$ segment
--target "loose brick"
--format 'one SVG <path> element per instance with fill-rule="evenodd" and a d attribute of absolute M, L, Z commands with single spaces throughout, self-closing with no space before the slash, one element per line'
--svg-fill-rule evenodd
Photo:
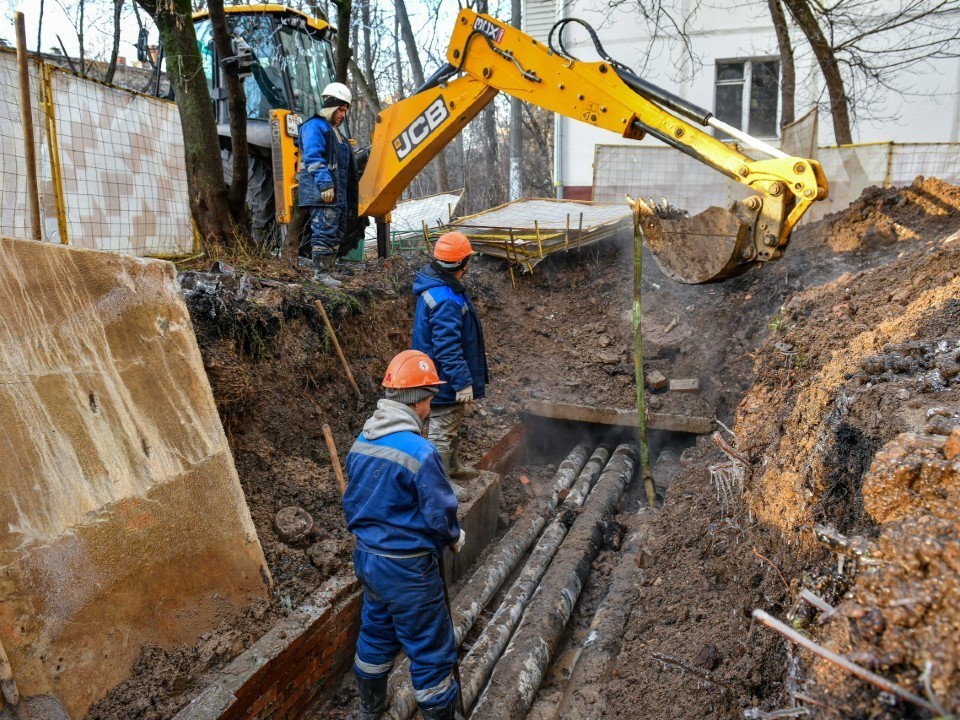
<path fill-rule="evenodd" d="M 646 374 L 646 381 L 652 390 L 658 390 L 666 387 L 668 383 L 668 380 L 661 372 L 654 370 Z"/>
<path fill-rule="evenodd" d="M 700 392 L 699 379 L 695 378 L 686 378 L 682 379 L 671 379 L 669 382 L 669 388 L 671 392 L 686 393 L 696 394 Z"/>

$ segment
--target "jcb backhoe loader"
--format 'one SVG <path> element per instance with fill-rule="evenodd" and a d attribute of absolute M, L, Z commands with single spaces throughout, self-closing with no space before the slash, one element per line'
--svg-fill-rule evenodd
<path fill-rule="evenodd" d="M 713 207 L 691 218 L 653 206 L 642 220 L 646 241 L 665 272 L 679 282 L 696 283 L 720 281 L 782 256 L 795 226 L 812 203 L 827 196 L 827 183 L 819 163 L 784 153 L 714 118 L 711 113 L 643 80 L 625 66 L 609 58 L 590 27 L 572 18 L 555 24 L 547 45 L 493 18 L 465 9 L 459 13 L 447 52 L 447 63 L 411 96 L 392 105 L 379 114 L 360 183 L 360 214 L 378 220 L 378 247 L 385 254 L 389 214 L 412 179 L 501 91 L 543 108 L 637 140 L 649 134 L 744 185 L 756 193 L 726 209 Z M 290 221 L 298 155 L 294 144 L 301 115 L 313 112 L 298 83 L 287 82 L 287 103 L 270 113 L 278 222 Z M 573 22 L 585 25 L 602 60 L 585 63 L 568 54 L 561 40 L 563 25 Z M 707 133 L 707 126 L 732 136 L 740 145 L 770 157 L 758 161 Z M 258 14 L 292 12 L 280 6 L 252 6 Z M 237 6 L 227 18 L 250 15 L 251 7 Z M 330 42 L 329 30 L 311 36 L 315 42 Z M 316 94 L 323 86 L 318 75 L 311 88 Z"/>

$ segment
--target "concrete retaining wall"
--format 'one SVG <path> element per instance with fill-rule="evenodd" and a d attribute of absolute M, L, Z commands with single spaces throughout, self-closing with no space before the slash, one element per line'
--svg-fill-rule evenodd
<path fill-rule="evenodd" d="M 83 717 L 92 703 L 125 678 L 145 643 L 165 647 L 192 642 L 255 597 L 266 596 L 269 575 L 208 384 L 187 310 L 179 294 L 173 264 L 35 242 L 0 239 L 0 444 L 0 633 L 22 695 L 51 694 L 59 698 L 74 719 Z"/>

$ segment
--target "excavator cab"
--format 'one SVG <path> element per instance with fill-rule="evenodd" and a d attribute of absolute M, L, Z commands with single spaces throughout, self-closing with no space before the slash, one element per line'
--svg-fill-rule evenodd
<path fill-rule="evenodd" d="M 323 88 L 334 79 L 332 40 L 335 32 L 325 20 L 309 17 L 295 10 L 278 5 L 252 5 L 225 7 L 227 23 L 235 44 L 241 43 L 248 47 L 252 62 L 243 80 L 247 103 L 247 115 L 249 123 L 269 123 L 271 110 L 287 110 L 308 118 L 322 107 L 321 93 Z M 218 124 L 228 125 L 227 100 L 219 70 L 223 59 L 218 57 L 208 13 L 204 11 L 194 15 L 194 24 L 203 62 L 204 72 L 215 104 Z"/>

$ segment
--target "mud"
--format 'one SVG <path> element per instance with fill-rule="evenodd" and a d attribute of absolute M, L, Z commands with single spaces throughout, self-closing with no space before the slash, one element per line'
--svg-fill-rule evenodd
<path fill-rule="evenodd" d="M 873 457 L 903 432 L 924 433 L 932 423 L 945 446 L 959 396 L 952 349 L 960 334 L 960 240 L 945 241 L 960 228 L 960 190 L 930 178 L 903 190 L 869 190 L 853 208 L 798 231 L 785 260 L 717 286 L 682 286 L 667 280 L 645 253 L 643 288 L 646 369 L 700 381 L 700 394 L 648 393 L 651 410 L 718 417 L 736 436 L 724 435 L 751 462 L 742 484 L 722 492 L 709 468 L 728 459 L 707 437 L 685 451 L 656 440 L 652 458 L 669 449 L 658 473 L 666 501 L 635 557 L 636 574 L 622 594 L 629 616 L 609 682 L 597 689 L 598 718 L 743 718 L 745 710 L 787 708 L 797 687 L 826 706 L 810 708 L 824 717 L 900 717 L 877 692 L 801 655 L 792 663 L 779 636 L 750 622 L 756 607 L 785 618 L 806 586 L 838 606 L 848 590 L 859 607 L 880 608 L 884 622 L 839 617 L 820 626 L 809 610 L 800 611 L 813 636 L 838 650 L 879 657 L 876 669 L 915 690 L 925 657 L 934 662 L 931 681 L 938 698 L 956 705 L 957 661 L 939 637 L 955 638 L 956 523 L 927 509 L 957 505 L 923 470 L 915 479 L 901 478 L 897 497 L 912 497 L 911 512 L 892 512 L 903 504 L 873 495 L 872 485 L 895 487 Z M 207 674 L 242 649 L 332 573 L 349 572 L 351 551 L 320 426 L 328 421 L 343 456 L 372 408 L 385 362 L 408 343 L 413 305 L 408 289 L 421 259 L 395 259 L 356 270 L 343 293 L 328 293 L 292 274 L 278 280 L 215 278 L 185 290 L 202 354 L 276 588 L 274 599 L 229 620 L 200 647 L 154 649 L 142 656 L 136 675 L 90 713 L 95 718 L 164 718 L 186 702 Z M 503 263 L 477 258 L 466 279 L 484 323 L 491 374 L 488 397 L 469 408 L 463 448 L 474 462 L 521 419 L 528 398 L 630 409 L 635 403 L 631 321 L 632 237 L 619 237 L 580 253 L 552 256 L 514 284 Z M 810 529 L 822 521 L 877 544 L 883 564 L 847 564 L 841 577 L 835 556 L 817 544 Z M 552 470 L 546 465 L 519 465 L 503 480 L 500 527 L 513 523 Z M 587 628 L 621 556 L 616 542 L 598 554 L 566 637 Z M 324 301 L 365 398 L 359 410 L 313 305 L 315 295 Z M 275 516 L 283 507 L 300 507 L 314 519 L 307 537 L 288 545 L 276 534 Z M 310 717 L 349 717 L 353 695 L 348 686 L 333 702 Z M 562 697 L 566 673 L 551 672 L 539 700 Z M 635 489 L 619 520 L 628 528 L 637 506 Z M 950 463 L 936 447 L 915 462 Z"/>

